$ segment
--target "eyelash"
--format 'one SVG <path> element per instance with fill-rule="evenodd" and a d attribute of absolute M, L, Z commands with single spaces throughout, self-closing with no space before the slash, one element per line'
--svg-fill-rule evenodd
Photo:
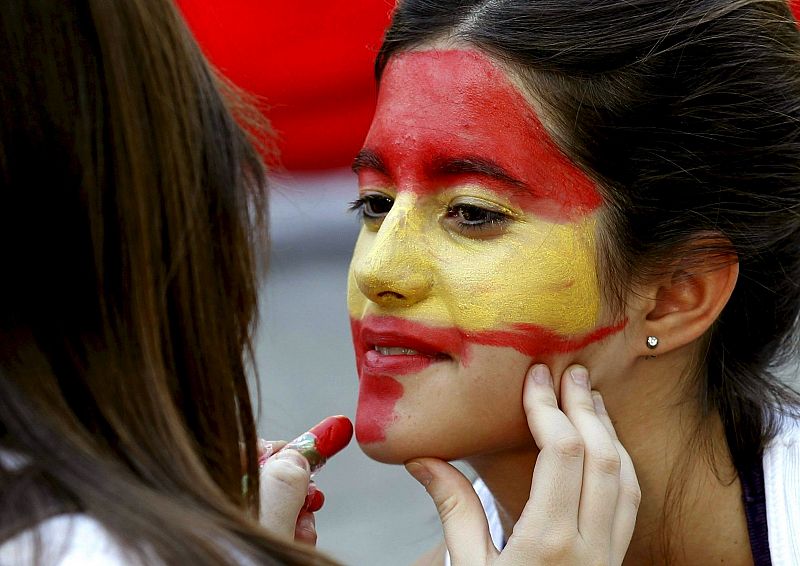
<path fill-rule="evenodd" d="M 512 218 L 503 213 L 468 204 L 458 204 L 448 208 L 446 216 L 455 220 L 458 231 L 462 234 L 468 235 L 494 228 L 504 228 Z M 381 195 L 366 195 L 350 203 L 349 210 L 357 213 L 364 223 L 377 223 L 388 213 L 394 201 L 389 197 Z M 463 222 L 465 213 L 483 215 L 482 219 L 470 222 Z M 384 212 L 374 213 L 374 206 L 381 202 L 385 207 L 388 203 L 388 207 Z"/>

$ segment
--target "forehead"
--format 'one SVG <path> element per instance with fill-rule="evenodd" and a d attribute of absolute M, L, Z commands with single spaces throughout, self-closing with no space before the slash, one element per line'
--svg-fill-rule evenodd
<path fill-rule="evenodd" d="M 383 74 L 376 115 L 379 128 L 373 127 L 370 138 L 376 138 L 382 128 L 398 131 L 406 127 L 419 129 L 412 137 L 421 143 L 430 142 L 438 144 L 449 142 L 457 147 L 475 149 L 487 140 L 508 145 L 533 133 L 540 128 L 539 122 L 524 99 L 500 70 L 486 56 L 474 51 L 434 51 L 401 53 L 391 59 Z M 507 135 L 495 135 L 497 130 L 505 131 Z"/>
<path fill-rule="evenodd" d="M 537 198 L 558 201 L 566 212 L 584 214 L 599 206 L 600 198 L 593 183 L 564 156 L 552 141 L 531 106 L 503 71 L 488 57 L 475 50 L 432 50 L 403 53 L 393 56 L 383 73 L 375 116 L 364 147 L 380 155 L 388 170 L 395 175 L 423 175 L 431 165 L 444 159 L 477 157 L 489 159 L 527 185 Z"/>

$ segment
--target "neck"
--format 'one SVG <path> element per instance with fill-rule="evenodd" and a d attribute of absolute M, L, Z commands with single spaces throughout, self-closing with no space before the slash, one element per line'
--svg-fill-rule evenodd
<path fill-rule="evenodd" d="M 715 416 L 700 424 L 698 413 L 677 402 L 675 392 L 665 391 L 663 384 L 677 382 L 657 378 L 655 365 L 649 359 L 646 378 L 631 386 L 630 381 L 616 391 L 601 389 L 620 440 L 633 460 L 642 493 L 642 499 L 632 540 L 625 561 L 625 565 L 722 563 L 736 565 L 752 565 L 747 528 L 741 497 L 741 487 L 732 467 L 721 422 Z M 532 442 L 528 447 L 473 458 L 468 461 L 485 482 L 496 499 L 504 530 L 509 536 L 527 501 L 537 452 Z M 698 429 L 705 432 L 701 438 L 697 433 Z"/>

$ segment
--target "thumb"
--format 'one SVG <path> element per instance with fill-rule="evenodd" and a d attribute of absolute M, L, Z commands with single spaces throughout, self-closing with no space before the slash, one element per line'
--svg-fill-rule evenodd
<path fill-rule="evenodd" d="M 263 527 L 278 536 L 293 541 L 298 516 L 307 496 L 310 477 L 309 465 L 306 459 L 298 452 L 294 450 L 284 450 L 267 459 L 261 470 L 260 480 L 261 502 L 261 523 Z"/>
<path fill-rule="evenodd" d="M 453 466 L 441 460 L 430 458 L 421 458 L 408 461 L 405 466 L 408 472 L 423 485 L 436 506 L 443 529 L 445 541 L 453 566 L 462 566 L 470 564 L 486 564 L 498 554 L 492 542 L 484 510 L 477 495 L 468 479 Z"/>

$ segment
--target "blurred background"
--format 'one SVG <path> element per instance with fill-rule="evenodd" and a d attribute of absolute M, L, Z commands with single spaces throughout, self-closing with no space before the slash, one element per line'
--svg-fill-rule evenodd
<path fill-rule="evenodd" d="M 357 381 L 346 306 L 346 276 L 351 251 L 358 231 L 358 219 L 346 210 L 357 195 L 357 180 L 348 167 L 360 148 L 371 121 L 376 91 L 371 68 L 395 0 L 329 0 L 325 2 L 288 2 L 284 0 L 177 0 L 199 43 L 213 64 L 236 85 L 253 94 L 274 128 L 279 158 L 272 160 L 271 233 L 272 245 L 270 271 L 262 290 L 262 321 L 256 349 L 261 394 L 258 427 L 262 438 L 290 440 L 330 414 L 355 415 Z M 379 464 L 366 458 L 354 442 L 319 474 L 316 481 L 328 498 L 324 508 L 317 515 L 320 548 L 347 565 L 405 566 L 440 541 L 440 526 L 433 507 L 423 490 L 401 467 Z M 787 377 L 800 374 L 795 366 L 785 372 Z M 800 12 L 800 0 L 791 0 L 795 13 Z"/>
<path fill-rule="evenodd" d="M 330 414 L 356 415 L 357 380 L 346 306 L 346 278 L 350 255 L 359 228 L 356 216 L 346 211 L 357 195 L 357 182 L 349 166 L 362 144 L 372 118 L 376 90 L 371 69 L 395 1 L 391 0 L 330 0 L 326 2 L 290 2 L 274 0 L 181 0 L 177 1 L 200 44 L 212 63 L 236 85 L 257 96 L 257 102 L 274 127 L 279 155 L 273 166 L 270 219 L 272 247 L 269 273 L 262 289 L 262 320 L 256 350 L 261 393 L 259 435 L 269 439 L 292 439 Z M 317 515 L 320 548 L 347 565 L 407 565 L 439 541 L 441 531 L 435 511 L 423 489 L 401 467 L 384 465 L 367 459 L 354 441 L 344 452 L 334 458 L 316 478 L 328 501 Z"/>

